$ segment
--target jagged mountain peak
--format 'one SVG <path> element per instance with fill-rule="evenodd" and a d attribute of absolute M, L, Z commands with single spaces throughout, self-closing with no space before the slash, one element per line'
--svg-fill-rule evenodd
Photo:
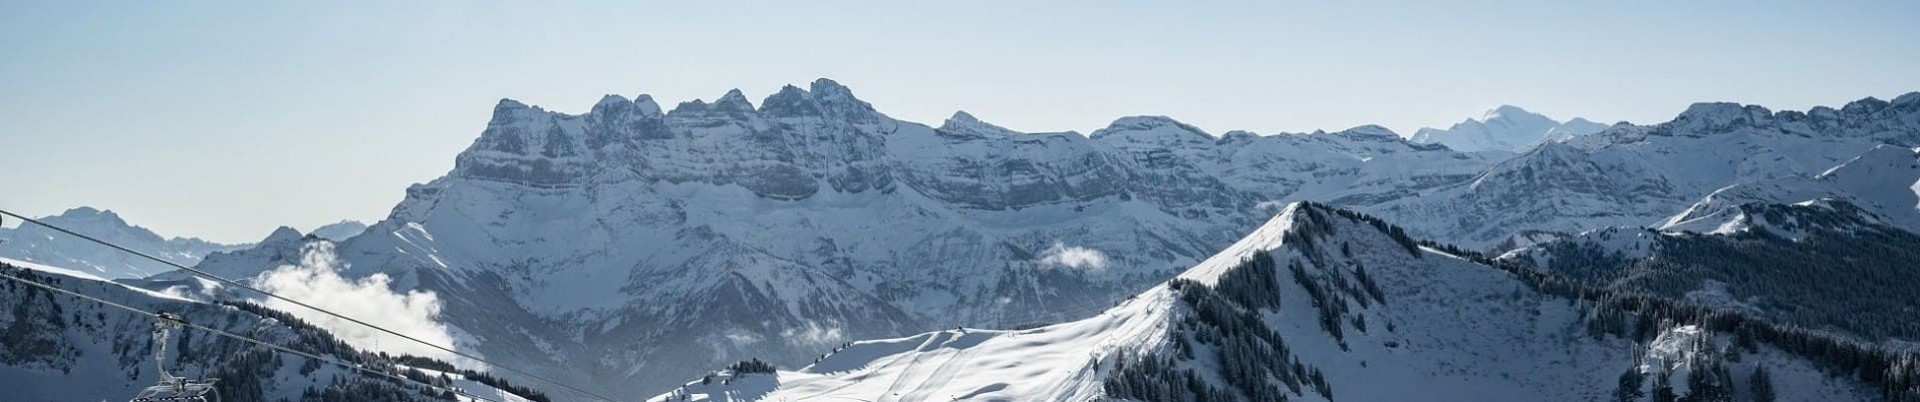
<path fill-rule="evenodd" d="M 1468 118 L 1445 129 L 1426 127 L 1417 130 L 1410 139 L 1417 143 L 1438 143 L 1462 152 L 1494 151 L 1521 152 L 1545 142 L 1553 142 L 1598 131 L 1589 124 L 1575 124 L 1571 126 L 1541 114 L 1513 105 L 1502 105 L 1484 112 L 1479 118 Z"/>
<path fill-rule="evenodd" d="M 637 105 L 644 111 L 651 115 L 660 115 L 663 113 L 659 105 L 651 95 L 645 94 L 640 94 L 635 96 L 633 102 Z"/>
<path fill-rule="evenodd" d="M 1507 104 L 1503 104 L 1485 111 L 1478 120 L 1483 123 L 1497 120 L 1510 119 L 1546 119 L 1547 117 L 1538 113 L 1532 112 L 1521 107 Z"/>
<path fill-rule="evenodd" d="M 87 206 L 82 206 L 69 209 L 57 216 L 58 219 L 67 220 L 77 220 L 98 221 L 106 223 L 121 225 L 127 225 L 127 222 L 119 215 L 115 212 L 109 209 L 98 209 Z"/>
<path fill-rule="evenodd" d="M 764 99 L 761 104 L 759 111 L 764 114 L 775 116 L 816 116 L 822 114 L 818 104 L 808 91 L 792 85 L 785 85 L 780 90 Z"/>
<path fill-rule="evenodd" d="M 259 243 L 263 244 L 268 243 L 274 243 L 290 241 L 299 239 L 305 236 L 299 230 L 286 226 L 280 226 L 273 231 Z"/>
<path fill-rule="evenodd" d="M 1891 104 L 1898 105 L 1920 105 L 1920 91 L 1906 93 L 1894 98 Z"/>
<path fill-rule="evenodd" d="M 755 112 L 755 106 L 747 99 L 742 91 L 736 88 L 728 91 L 720 97 L 710 103 L 702 99 L 695 99 L 679 103 L 675 108 L 666 113 L 670 116 L 679 116 L 702 115 L 733 116 L 737 118 L 742 118 Z"/>
<path fill-rule="evenodd" d="M 1681 130 L 1706 132 L 1719 131 L 1742 126 L 1760 125 L 1772 121 L 1772 112 L 1763 106 L 1755 105 L 1746 105 L 1730 102 L 1700 102 L 1693 104 L 1665 125 Z"/>
<path fill-rule="evenodd" d="M 957 110 L 946 120 L 942 127 L 945 127 L 957 123 L 966 124 L 983 123 L 977 117 L 963 110 Z"/>
<path fill-rule="evenodd" d="M 596 112 L 603 108 L 615 108 L 633 104 L 633 101 L 621 95 L 615 94 L 606 94 L 597 102 L 593 108 Z"/>
<path fill-rule="evenodd" d="M 608 94 L 595 104 L 588 114 L 590 118 L 605 120 L 610 119 L 618 119 L 630 117 L 658 117 L 662 115 L 659 105 L 653 102 L 652 97 L 642 94 L 631 100 L 616 94 Z"/>
<path fill-rule="evenodd" d="M 500 98 L 496 104 L 495 109 L 496 113 L 502 110 L 513 110 L 534 108 L 534 107 L 514 99 L 508 98 Z"/>
<path fill-rule="evenodd" d="M 1892 103 L 1870 96 L 1865 98 L 1848 103 L 1840 109 L 1843 113 L 1858 114 L 1864 114 L 1876 112 L 1890 105 Z"/>
<path fill-rule="evenodd" d="M 1378 140 L 1385 140 L 1398 141 L 1402 138 L 1390 129 L 1379 125 L 1370 124 L 1353 127 L 1333 134 L 1351 138 L 1360 138 Z"/>
<path fill-rule="evenodd" d="M 138 278 L 164 271 L 169 267 L 37 225 L 28 224 L 9 230 L 0 230 L 0 257 L 16 260 L 84 270 L 89 274 L 108 279 Z M 127 221 L 114 211 L 83 206 L 67 210 L 58 215 L 40 217 L 39 221 L 120 245 L 176 263 L 192 265 L 209 253 L 240 248 L 248 245 L 224 245 L 186 236 L 166 237 Z"/>
<path fill-rule="evenodd" d="M 951 117 L 947 119 L 937 129 L 944 132 L 959 134 L 965 134 L 986 137 L 1007 137 L 1022 134 L 1021 132 L 985 122 L 964 111 L 956 111 Z"/>
<path fill-rule="evenodd" d="M 810 84 L 811 94 L 828 110 L 841 114 L 858 122 L 868 123 L 877 121 L 878 113 L 870 104 L 857 98 L 849 88 L 833 80 L 825 78 L 818 78 Z"/>
<path fill-rule="evenodd" d="M 674 108 L 667 112 L 670 115 L 679 115 L 691 113 L 696 113 L 707 109 L 708 103 L 701 99 L 692 99 L 694 100 L 683 101 L 677 104 Z"/>
<path fill-rule="evenodd" d="M 715 101 L 712 106 L 718 110 L 732 112 L 751 112 L 755 110 L 754 106 L 745 96 L 739 88 L 731 89 Z"/>
<path fill-rule="evenodd" d="M 853 95 L 851 89 L 831 79 L 822 77 L 815 80 L 810 83 L 811 92 L 818 94 L 824 98 L 836 100 L 857 100 Z"/>
<path fill-rule="evenodd" d="M 816 80 L 806 89 L 787 84 L 774 94 L 763 100 L 760 112 L 775 117 L 802 116 L 823 116 L 830 115 L 849 119 L 855 122 L 870 122 L 876 113 L 869 104 L 856 98 L 850 89 L 830 79 L 822 78 Z"/>
<path fill-rule="evenodd" d="M 321 238 L 338 242 L 342 241 L 365 232 L 368 227 L 365 223 L 352 220 L 343 220 L 334 223 L 321 226 L 312 230 L 309 234 Z"/>

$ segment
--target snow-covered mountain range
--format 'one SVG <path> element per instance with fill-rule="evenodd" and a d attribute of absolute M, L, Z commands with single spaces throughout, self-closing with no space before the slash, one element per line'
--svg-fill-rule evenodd
<path fill-rule="evenodd" d="M 1607 227 L 1638 227 L 1727 215 L 1724 200 L 1807 201 L 1794 198 L 1817 193 L 1892 220 L 1902 219 L 1902 194 L 1881 184 L 1903 183 L 1900 153 L 1920 144 L 1920 93 L 1799 112 L 1772 112 L 1758 106 L 1698 103 L 1667 124 L 1598 126 L 1578 120 L 1564 124 L 1514 108 L 1501 108 L 1477 121 L 1479 129 L 1539 128 L 1519 152 L 1469 152 L 1405 139 L 1377 125 L 1308 133 L 1211 132 L 1161 116 L 1127 116 L 1091 133 L 1019 133 L 959 111 L 937 127 L 889 118 L 836 82 L 821 79 L 804 88 L 788 86 L 755 105 L 736 89 L 711 102 L 694 100 L 664 111 L 650 96 L 605 96 L 587 113 L 567 114 L 502 99 L 487 127 L 444 177 L 414 186 L 386 219 L 363 228 L 347 222 L 318 229 L 311 236 L 284 227 L 249 249 L 200 253 L 198 269 L 244 279 L 296 261 L 316 243 L 336 249 L 349 277 L 388 276 L 395 290 L 432 291 L 445 306 L 440 315 L 462 349 L 608 393 L 649 396 L 700 373 L 751 356 L 793 368 L 847 340 L 892 338 L 939 328 L 1010 328 L 1088 318 L 1143 292 L 1169 292 L 1163 282 L 1214 256 L 1293 201 L 1317 201 L 1383 217 L 1412 236 L 1483 249 L 1506 241 L 1509 249 Z M 1518 380 L 1482 395 L 1558 396 Z M 89 257 L 64 260 L 76 267 L 101 264 Z M 152 277 L 157 281 L 185 279 L 179 272 Z M 1365 320 L 1405 319 L 1382 312 Z M 1764 185 L 1793 191 L 1741 190 Z"/>
<path fill-rule="evenodd" d="M 1288 201 L 1316 200 L 1377 214 L 1404 225 L 1413 234 L 1483 248 L 1519 232 L 1566 233 L 1607 226 L 1651 224 L 1732 183 L 1821 172 L 1882 143 L 1912 143 L 1920 131 L 1914 122 L 1916 95 L 1801 113 L 1726 104 L 1698 104 L 1672 122 L 1647 127 L 1624 125 L 1562 142 L 1549 142 L 1511 159 L 1409 141 L 1377 125 L 1332 132 L 1216 135 L 1163 116 L 1126 117 L 1091 133 L 1020 133 L 960 112 L 936 128 L 889 118 L 835 82 L 822 79 L 805 89 L 789 86 L 755 105 L 738 91 L 664 111 L 649 97 L 606 96 L 589 113 L 567 115 L 503 99 L 487 128 L 445 177 L 412 188 L 388 218 L 338 246 L 352 276 L 390 274 L 396 287 L 434 291 L 447 302 L 445 318 L 477 352 L 614 392 L 654 392 L 702 369 L 753 356 L 788 365 L 845 340 L 888 337 L 952 326 L 1006 327 L 1084 317 L 1154 285 L 1230 244 Z M 200 268 L 244 276 L 292 256 L 298 245 L 279 245 L 209 261 Z M 1740 147 L 1741 153 L 1714 153 L 1715 147 Z M 1756 164 L 1748 153 L 1778 160 Z"/>
<path fill-rule="evenodd" d="M 1469 118 L 1446 129 L 1424 128 L 1417 130 L 1411 138 L 1413 142 L 1427 144 L 1438 143 L 1463 152 L 1478 152 L 1487 151 L 1520 153 L 1547 143 L 1564 141 L 1576 137 L 1596 133 L 1606 129 L 1607 125 L 1596 123 L 1579 117 L 1563 122 L 1511 105 L 1503 105 L 1486 112 L 1479 118 Z"/>
<path fill-rule="evenodd" d="M 358 221 L 346 220 L 321 226 L 314 229 L 309 233 L 315 236 L 325 239 L 335 241 L 342 241 L 360 234 L 365 231 L 368 226 L 364 223 Z"/>
<path fill-rule="evenodd" d="M 0 228 L 0 257 L 84 270 L 90 274 L 106 278 L 139 278 L 171 270 L 171 267 L 32 224 L 22 224 L 15 228 Z M 181 264 L 191 266 L 210 253 L 243 249 L 252 246 L 246 244 L 232 245 L 220 244 L 189 237 L 163 237 L 145 228 L 128 223 L 113 211 L 79 206 L 57 215 L 43 217 L 39 220 Z"/>
<path fill-rule="evenodd" d="M 1904 94 L 1891 102 L 1870 98 L 1853 102 L 1840 109 L 1817 107 L 1807 111 L 1771 111 L 1761 106 L 1726 103 L 1696 103 L 1670 122 L 1649 126 L 1620 126 L 1560 143 L 1550 143 L 1500 163 L 1465 182 L 1382 203 L 1355 207 L 1401 223 L 1418 235 L 1475 247 L 1487 247 L 1522 233 L 1540 232 L 1575 233 L 1583 230 L 1617 226 L 1634 227 L 1655 225 L 1726 186 L 1818 175 L 1884 144 L 1904 149 L 1920 146 L 1920 92 Z"/>
<path fill-rule="evenodd" d="M 658 401 L 783 400 L 1108 400 L 1187 401 L 1615 400 L 1618 395 L 1669 394 L 1694 398 L 1754 400 L 1762 392 L 1779 401 L 1879 400 L 1878 388 L 1857 377 L 1828 374 L 1835 362 L 1765 336 L 1764 325 L 1661 321 L 1684 314 L 1643 305 L 1627 311 L 1597 295 L 1576 297 L 1476 260 L 1417 244 L 1397 228 L 1370 217 L 1318 204 L 1293 204 L 1241 240 L 1172 279 L 1086 319 L 1026 330 L 952 329 L 899 338 L 850 343 L 794 371 L 734 370 L 717 372 L 652 399 Z"/>

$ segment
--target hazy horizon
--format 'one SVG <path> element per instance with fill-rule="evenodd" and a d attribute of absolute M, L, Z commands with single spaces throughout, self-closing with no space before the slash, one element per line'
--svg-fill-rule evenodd
<path fill-rule="evenodd" d="M 1402 3 L 1366 10 L 1311 3 L 1035 4 L 1004 2 L 935 5 L 874 3 L 629 4 L 621 3 L 510 4 L 345 2 L 317 4 L 31 4 L 0 2 L 0 147 L 6 192 L 0 207 L 34 217 L 81 206 L 108 209 L 161 234 L 235 243 L 256 241 L 280 225 L 305 230 L 344 219 L 376 222 L 401 198 L 407 185 L 440 177 L 486 124 L 493 104 L 504 97 L 566 113 L 583 113 L 604 94 L 650 94 L 664 107 L 740 89 L 756 102 L 784 85 L 833 78 L 892 117 L 936 126 L 957 109 L 1018 131 L 1092 131 L 1123 115 L 1166 115 L 1209 131 L 1306 132 L 1378 123 L 1406 136 L 1419 127 L 1444 127 L 1505 103 L 1563 120 L 1580 116 L 1600 123 L 1665 121 L 1695 101 L 1730 101 L 1786 109 L 1841 105 L 1867 96 L 1888 99 L 1920 88 L 1920 53 L 1910 49 L 1920 38 L 1920 3 L 1629 2 L 1596 4 L 1541 4 L 1526 2 Z"/>

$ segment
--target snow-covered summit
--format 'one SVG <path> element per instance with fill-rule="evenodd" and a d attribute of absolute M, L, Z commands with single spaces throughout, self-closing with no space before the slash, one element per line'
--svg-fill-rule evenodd
<path fill-rule="evenodd" d="M 1117 147 L 1126 148 L 1156 147 L 1171 148 L 1211 143 L 1215 140 L 1214 136 L 1196 127 L 1165 116 L 1129 116 L 1117 119 L 1104 128 L 1092 132 L 1089 137 Z"/>
<path fill-rule="evenodd" d="M 279 226 L 259 243 L 273 243 L 290 241 L 299 239 L 306 235 L 293 228 L 285 226 Z"/>
<path fill-rule="evenodd" d="M 1468 118 L 1446 129 L 1426 128 L 1419 129 L 1410 139 L 1419 143 L 1438 143 L 1463 152 L 1495 151 L 1508 152 L 1523 152 L 1544 143 L 1559 141 L 1600 131 L 1605 127 L 1580 118 L 1563 123 L 1543 115 L 1510 105 L 1503 105 L 1487 111 L 1478 118 Z"/>
<path fill-rule="evenodd" d="M 84 269 L 91 274 L 110 279 L 139 278 L 172 269 L 165 265 L 33 224 L 23 224 L 11 229 L 0 228 L 0 257 L 56 266 Z M 114 211 L 82 206 L 70 209 L 58 215 L 42 217 L 38 220 L 181 264 L 192 265 L 209 253 L 243 248 L 249 245 L 226 245 L 189 237 L 164 237 L 140 226 L 129 223 Z"/>
<path fill-rule="evenodd" d="M 1008 137 L 1022 134 L 1020 132 L 985 122 L 964 111 L 957 111 L 943 123 L 937 130 L 947 133 L 985 137 Z"/>
<path fill-rule="evenodd" d="M 315 236 L 334 241 L 342 241 L 360 234 L 366 230 L 368 226 L 364 223 L 358 221 L 348 220 L 341 221 L 321 226 L 313 229 L 310 233 Z"/>

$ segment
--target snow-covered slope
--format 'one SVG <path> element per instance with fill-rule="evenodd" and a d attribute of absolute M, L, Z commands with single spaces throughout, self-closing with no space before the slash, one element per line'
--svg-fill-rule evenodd
<path fill-rule="evenodd" d="M 1575 118 L 1564 123 L 1516 106 L 1503 105 L 1484 113 L 1480 118 L 1469 118 L 1446 129 L 1422 128 L 1411 137 L 1412 141 L 1425 144 L 1438 143 L 1463 152 L 1497 151 L 1502 152 L 1523 152 L 1546 143 L 1563 141 L 1575 137 L 1596 133 L 1606 128 L 1603 124 L 1595 123 L 1582 118 Z"/>
<path fill-rule="evenodd" d="M 8 401 L 71 401 L 126 400 L 157 381 L 151 334 L 153 318 L 0 278 L 0 303 L 10 307 L 0 315 L 0 386 Z M 343 367 L 274 352 L 267 348 L 189 329 L 171 333 L 166 364 L 174 375 L 197 379 L 218 378 L 217 386 L 225 401 L 328 400 L 439 401 L 440 390 L 362 374 Z M 138 308 L 176 313 L 191 322 L 287 347 L 378 368 L 392 367 L 393 359 L 353 349 L 319 329 L 283 313 L 254 306 L 203 303 L 162 292 L 107 281 L 82 271 L 0 258 L 0 272 Z M 529 400 L 453 372 L 442 379 L 438 372 L 418 377 L 494 400 L 522 402 Z M 454 400 L 469 401 L 474 399 L 462 396 Z M 391 369 L 397 375 L 406 369 Z"/>
<path fill-rule="evenodd" d="M 139 278 L 173 269 L 164 265 L 33 224 L 23 224 L 11 229 L 0 228 L 0 257 L 50 265 L 83 269 L 92 274 L 108 278 Z M 58 215 L 39 218 L 41 221 L 137 250 L 183 265 L 193 265 L 209 253 L 241 249 L 251 246 L 218 244 L 195 238 L 165 238 L 145 228 L 128 223 L 112 211 L 79 206 Z"/>
<path fill-rule="evenodd" d="M 1606 331 L 1600 308 L 1541 293 L 1508 272 L 1416 244 L 1397 229 L 1373 218 L 1315 204 L 1294 204 L 1238 242 L 1169 281 L 1086 319 L 1026 330 L 953 329 L 900 338 L 853 342 L 799 369 L 769 373 L 721 371 L 651 399 L 657 401 L 871 400 L 876 401 L 969 400 L 1067 401 L 1106 400 L 1329 400 L 1352 401 L 1448 400 L 1611 400 L 1625 372 L 1646 380 L 1632 391 L 1652 392 L 1661 378 L 1683 383 L 1694 368 L 1713 367 L 1718 383 L 1744 394 L 1753 392 L 1745 381 L 1757 367 L 1766 367 L 1781 401 L 1875 400 L 1874 390 L 1850 377 L 1830 377 L 1811 362 L 1766 345 L 1742 350 L 1728 337 L 1696 326 L 1671 324 L 1640 329 L 1645 339 Z"/>
<path fill-rule="evenodd" d="M 1920 145 L 1920 93 L 1908 93 L 1891 102 L 1870 98 L 1853 102 L 1840 109 L 1817 107 L 1805 112 L 1791 111 L 1772 112 L 1761 106 L 1724 103 L 1697 103 L 1671 121 L 1653 126 L 1618 125 L 1600 133 L 1578 137 L 1565 142 L 1547 144 L 1488 169 L 1474 180 L 1360 209 L 1403 223 L 1417 234 L 1475 247 L 1487 246 L 1526 230 L 1569 233 L 1604 227 L 1652 225 L 1683 210 L 1709 193 L 1733 185 L 1785 178 L 1814 176 L 1884 144 L 1906 149 Z"/>
<path fill-rule="evenodd" d="M 1814 176 L 1794 176 L 1737 184 L 1715 191 L 1685 210 L 1659 223 L 1656 227 L 1663 230 L 1689 230 L 1697 232 L 1714 232 L 1740 218 L 1740 212 L 1731 210 L 1747 204 L 1787 204 L 1826 199 L 1845 200 L 1895 226 L 1920 234 L 1920 155 L 1913 149 L 1882 144 L 1847 162 Z"/>

